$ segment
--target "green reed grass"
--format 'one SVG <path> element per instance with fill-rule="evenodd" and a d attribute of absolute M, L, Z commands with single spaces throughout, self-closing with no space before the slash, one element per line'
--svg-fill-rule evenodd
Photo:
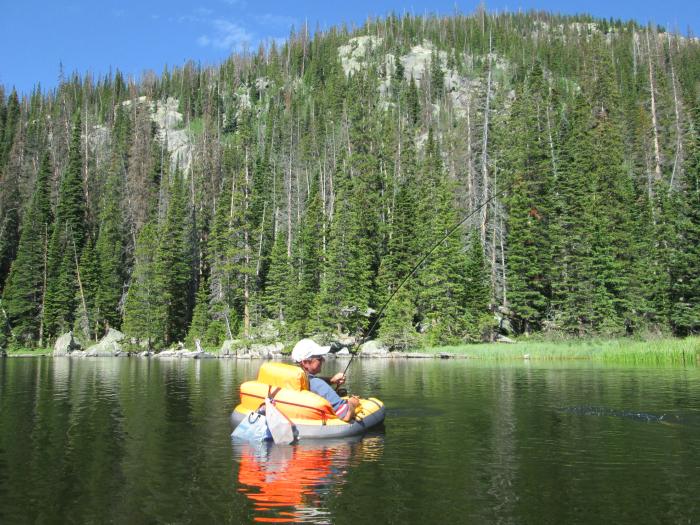
<path fill-rule="evenodd" d="M 31 349 L 25 348 L 7 348 L 6 352 L 8 356 L 49 356 L 53 354 L 53 348 L 35 348 Z"/>
<path fill-rule="evenodd" d="M 572 340 L 557 342 L 533 341 L 519 341 L 514 344 L 502 344 L 496 343 L 439 347 L 422 349 L 421 352 L 440 354 L 440 353 L 462 355 L 473 358 L 493 360 L 520 360 L 524 359 L 541 360 L 556 360 L 579 359 L 610 363 L 636 365 L 666 365 L 697 366 L 700 353 L 700 337 L 690 337 L 683 339 L 658 339 L 646 341 L 625 339 L 603 340 Z"/>

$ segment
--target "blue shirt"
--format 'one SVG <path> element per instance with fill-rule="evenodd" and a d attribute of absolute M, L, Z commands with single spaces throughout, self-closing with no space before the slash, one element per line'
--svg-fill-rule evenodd
<path fill-rule="evenodd" d="M 338 417 L 343 417 L 347 411 L 347 401 L 343 400 L 327 382 L 320 378 L 310 375 L 309 376 L 309 389 L 313 392 L 329 401 Z"/>

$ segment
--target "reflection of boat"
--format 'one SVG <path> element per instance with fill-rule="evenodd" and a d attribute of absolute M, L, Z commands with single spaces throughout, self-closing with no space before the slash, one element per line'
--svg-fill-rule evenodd
<path fill-rule="evenodd" d="M 342 440 L 307 441 L 293 445 L 275 445 L 270 442 L 255 443 L 233 441 L 234 455 L 239 463 L 238 478 L 238 491 L 244 494 L 254 504 L 254 520 L 258 522 L 284 522 L 317 521 L 328 522 L 330 515 L 323 498 L 344 482 L 344 477 L 349 467 L 365 461 L 375 461 L 382 455 L 383 443 L 381 436 L 356 437 Z"/>
<path fill-rule="evenodd" d="M 362 434 L 368 430 L 381 424 L 384 420 L 385 410 L 383 403 L 375 398 L 361 399 L 354 421 L 345 422 L 337 418 L 329 402 L 322 397 L 308 390 L 308 379 L 304 371 L 299 367 L 277 362 L 267 362 L 260 367 L 257 380 L 243 383 L 240 388 L 241 402 L 230 415 L 234 428 L 252 412 L 259 409 L 263 405 L 266 397 L 274 399 L 275 405 L 292 423 L 296 437 L 309 439 L 328 438 L 338 438 Z"/>

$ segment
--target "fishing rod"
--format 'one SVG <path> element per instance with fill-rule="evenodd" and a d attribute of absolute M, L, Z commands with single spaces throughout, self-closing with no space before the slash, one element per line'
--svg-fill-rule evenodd
<path fill-rule="evenodd" d="M 368 341 L 371 335 L 376 328 L 385 310 L 393 298 L 403 286 L 415 273 L 418 269 L 443 242 L 447 239 L 461 226 L 468 220 L 497 197 L 508 191 L 513 185 L 512 183 L 505 188 L 495 193 L 465 217 L 451 227 L 445 235 L 436 243 L 431 248 L 414 266 L 411 271 L 407 274 L 392 293 L 379 311 L 374 321 L 365 335 L 358 343 L 358 347 Z M 350 365 L 358 352 L 351 352 L 351 357 L 346 366 L 343 372 L 344 377 Z"/>

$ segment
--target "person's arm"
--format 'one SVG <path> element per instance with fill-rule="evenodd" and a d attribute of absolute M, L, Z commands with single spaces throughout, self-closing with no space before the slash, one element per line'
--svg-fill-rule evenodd
<path fill-rule="evenodd" d="M 328 380 L 331 385 L 335 385 L 339 386 L 344 384 L 345 382 L 345 377 L 344 373 L 340 372 L 336 373 L 333 377 Z"/>
<path fill-rule="evenodd" d="M 337 417 L 343 421 L 347 422 L 354 418 L 356 410 L 359 405 L 359 397 L 353 396 L 346 400 L 342 398 L 330 387 L 328 383 L 317 377 L 312 377 L 310 383 L 310 390 L 315 393 L 323 397 L 330 402 Z"/>
<path fill-rule="evenodd" d="M 320 377 L 320 380 L 321 379 L 330 385 L 337 386 L 335 385 L 339 386 L 345 383 L 345 375 L 341 372 L 338 373 L 331 377 Z"/>
<path fill-rule="evenodd" d="M 346 402 L 347 410 L 343 416 L 339 416 L 340 419 L 346 422 L 348 422 L 355 417 L 356 410 L 360 403 L 358 396 L 351 396 Z"/>

